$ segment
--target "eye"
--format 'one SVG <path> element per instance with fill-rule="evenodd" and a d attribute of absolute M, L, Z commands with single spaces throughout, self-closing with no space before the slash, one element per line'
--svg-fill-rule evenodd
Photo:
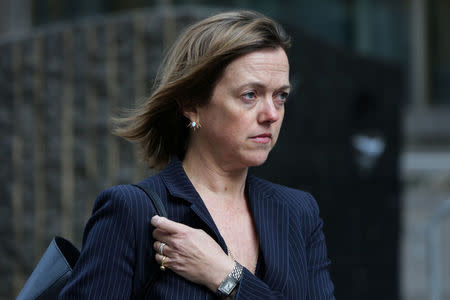
<path fill-rule="evenodd" d="M 243 96 L 241 96 L 245 103 L 246 102 L 251 102 L 255 100 L 256 100 L 257 97 L 256 92 L 252 91 L 248 92 L 245 93 L 241 95 Z"/>
<path fill-rule="evenodd" d="M 289 95 L 290 94 L 286 92 L 283 92 L 279 93 L 279 99 L 285 101 L 286 101 Z"/>
<path fill-rule="evenodd" d="M 282 92 L 278 93 L 276 98 L 277 104 L 282 105 L 287 101 L 289 94 L 288 92 Z"/>

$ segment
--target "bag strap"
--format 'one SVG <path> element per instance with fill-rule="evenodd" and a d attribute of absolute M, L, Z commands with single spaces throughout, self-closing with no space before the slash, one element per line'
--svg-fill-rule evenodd
<path fill-rule="evenodd" d="M 167 213 L 164 205 L 161 199 L 156 192 L 141 183 L 139 184 L 133 184 L 133 186 L 135 186 L 145 192 L 145 193 L 148 197 L 153 203 L 159 216 L 166 217 L 167 219 Z M 143 299 L 146 297 L 144 297 L 146 292 L 151 286 L 154 282 L 155 278 L 151 278 L 144 284 L 143 288 L 138 291 L 136 295 L 134 295 L 133 299 Z"/>
<path fill-rule="evenodd" d="M 155 192 L 141 183 L 139 184 L 133 184 L 133 186 L 135 186 L 145 192 L 145 193 L 148 197 L 153 203 L 159 216 L 166 217 L 167 219 L 167 212 L 163 203 L 161 199 L 156 192 Z"/>

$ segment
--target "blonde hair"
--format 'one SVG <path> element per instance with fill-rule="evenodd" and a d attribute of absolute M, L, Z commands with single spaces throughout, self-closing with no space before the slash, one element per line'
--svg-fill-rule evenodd
<path fill-rule="evenodd" d="M 280 47 L 286 51 L 290 46 L 290 39 L 279 24 L 262 14 L 250 11 L 234 11 L 214 15 L 188 27 L 179 37 L 163 60 L 155 82 L 155 88 L 153 92 L 142 106 L 134 110 L 130 116 L 116 119 L 116 127 L 113 132 L 117 135 L 136 143 L 140 146 L 142 158 L 151 167 L 164 167 L 173 155 L 177 155 L 180 159 L 184 157 L 189 140 L 188 120 L 183 115 L 184 110 L 206 104 L 209 100 L 216 82 L 222 74 L 226 66 L 233 60 L 242 55 L 259 49 Z"/>

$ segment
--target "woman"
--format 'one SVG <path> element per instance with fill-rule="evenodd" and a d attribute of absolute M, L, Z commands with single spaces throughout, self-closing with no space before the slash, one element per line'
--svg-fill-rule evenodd
<path fill-rule="evenodd" d="M 329 263 L 316 202 L 311 195 L 248 175 L 248 167 L 262 165 L 277 140 L 284 114 L 284 105 L 290 90 L 288 61 L 286 51 L 290 44 L 289 39 L 278 24 L 261 14 L 245 11 L 237 11 L 212 16 L 190 27 L 177 41 L 164 61 L 153 93 L 145 105 L 129 118 L 121 120 L 116 133 L 142 146 L 144 158 L 153 166 L 166 166 L 161 172 L 142 181 L 162 198 L 168 212 L 169 219 L 157 216 L 154 207 L 142 191 L 131 185 L 115 186 L 100 194 L 85 230 L 82 252 L 71 279 L 60 295 L 60 299 L 123 299 L 133 297 L 153 299 L 210 299 L 218 296 L 239 299 L 333 299 L 333 287 L 327 269 Z"/>

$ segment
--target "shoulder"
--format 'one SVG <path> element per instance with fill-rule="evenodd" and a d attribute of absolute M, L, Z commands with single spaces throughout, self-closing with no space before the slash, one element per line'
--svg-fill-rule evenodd
<path fill-rule="evenodd" d="M 106 207 L 111 207 L 115 212 L 126 213 L 135 216 L 136 214 L 149 213 L 154 210 L 154 208 L 144 191 L 132 184 L 124 184 L 110 187 L 100 192 L 94 204 L 93 212 Z M 160 195 L 165 192 L 158 174 L 147 178 L 140 182 L 140 184 L 145 184 L 151 189 L 152 189 Z"/>
<path fill-rule="evenodd" d="M 265 191 L 266 196 L 272 201 L 277 202 L 277 207 L 284 207 L 287 214 L 290 226 L 293 232 L 302 232 L 302 236 L 310 236 L 321 223 L 321 219 L 319 213 L 319 207 L 314 197 L 309 193 L 301 190 L 270 182 L 266 180 L 254 177 L 254 181 L 259 188 Z"/>
<path fill-rule="evenodd" d="M 318 214 L 319 208 L 317 203 L 314 197 L 308 192 L 271 182 L 264 179 L 259 178 L 255 176 L 251 176 L 251 180 L 258 186 L 262 189 L 275 201 L 281 201 L 285 205 L 293 212 L 302 212 L 308 214 Z"/>

